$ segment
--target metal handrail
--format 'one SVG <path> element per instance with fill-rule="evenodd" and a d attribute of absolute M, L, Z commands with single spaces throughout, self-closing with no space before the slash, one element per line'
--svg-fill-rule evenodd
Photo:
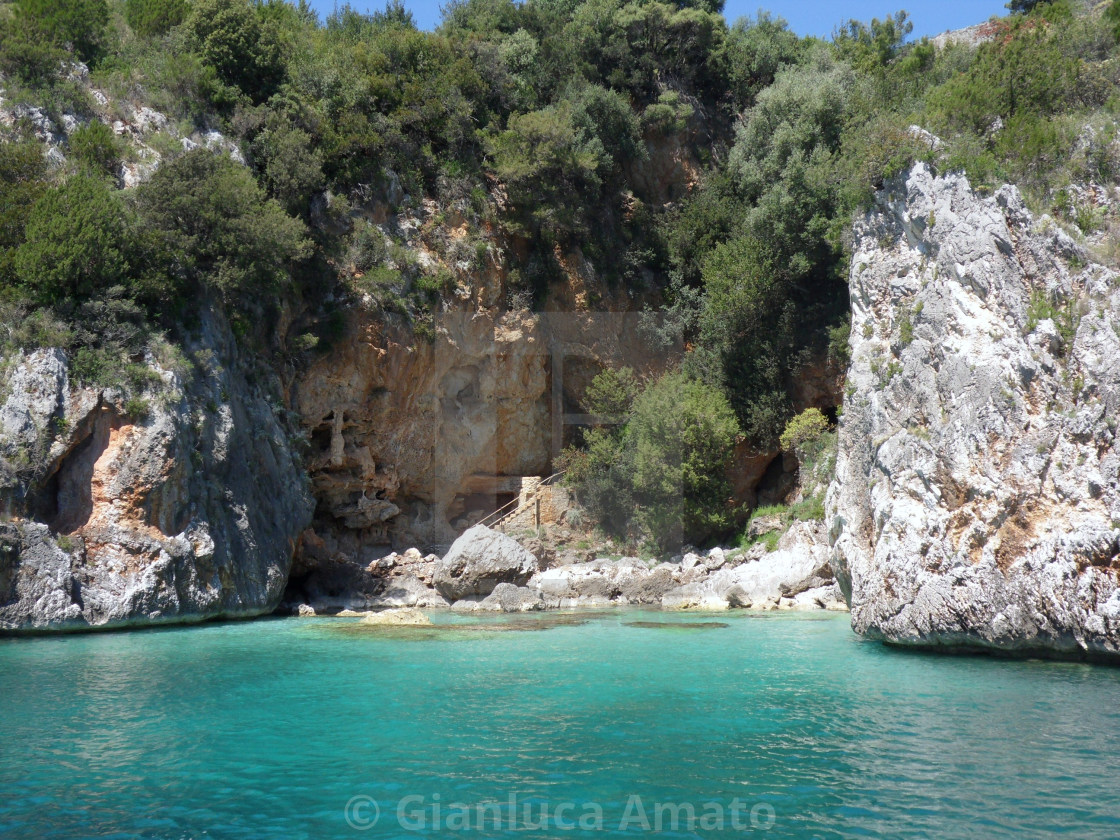
<path fill-rule="evenodd" d="M 542 480 L 522 504 L 520 498 L 512 500 L 481 520 L 477 524 L 493 528 L 506 519 L 514 516 L 526 509 L 538 498 L 542 489 L 552 485 L 556 480 L 564 475 L 565 471 L 560 471 Z M 508 511 L 504 510 L 513 505 L 518 505 L 515 509 Z"/>

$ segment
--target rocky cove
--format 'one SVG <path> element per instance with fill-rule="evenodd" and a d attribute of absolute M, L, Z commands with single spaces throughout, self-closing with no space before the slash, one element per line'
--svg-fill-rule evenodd
<path fill-rule="evenodd" d="M 526 74 L 539 45 L 527 28 L 495 36 L 509 55 L 464 58 L 481 76 L 441 104 L 469 89 L 492 123 L 424 140 L 412 138 L 407 106 L 354 133 L 355 152 L 332 133 L 348 108 L 309 82 L 322 68 L 284 77 L 334 116 L 273 112 L 272 95 L 251 87 L 176 120 L 174 96 L 153 97 L 69 53 L 56 59 L 71 100 L 5 77 L 0 117 L 14 184 L 35 183 L 64 217 L 68 202 L 104 202 L 58 235 L 42 219 L 21 221 L 7 270 L 0 379 L 0 630 L 11 634 L 133 627 L 279 614 L 328 615 L 405 608 L 508 612 L 626 605 L 685 611 L 849 609 L 855 633 L 898 645 L 1083 659 L 1120 656 L 1120 455 L 1115 451 L 1120 394 L 1115 121 L 1101 109 L 1112 84 L 1110 24 L 1100 7 L 1028 5 L 1010 17 L 910 45 L 907 15 L 845 29 L 831 46 L 802 41 L 769 17 L 730 29 L 715 10 L 696 13 L 722 34 L 680 59 L 692 74 L 600 78 L 532 105 Z M 1019 104 L 996 103 L 965 128 L 953 119 L 1000 87 L 978 82 L 1016 38 L 1078 55 L 1076 131 L 1063 141 L 1068 165 L 1041 154 L 1023 163 L 1017 136 L 1038 112 L 1010 121 Z M 942 66 L 943 86 L 923 100 L 929 132 L 878 92 L 884 74 L 912 74 L 914 61 Z M 94 219 L 117 213 L 118 259 L 62 258 Z M 163 212 L 181 196 L 219 197 L 214 228 L 188 230 L 192 212 Z M 787 432 L 807 416 L 824 444 L 811 458 Z M 207 16 L 192 12 L 190 48 L 205 51 Z M 850 136 L 859 108 L 871 108 L 869 136 Z M 102 181 L 86 177 L 92 147 Z"/>
<path fill-rule="evenodd" d="M 1116 458 L 1113 448 L 1117 391 L 1114 272 L 1096 264 L 1052 222 L 1032 217 L 1011 187 L 983 199 L 960 176 L 936 177 L 921 165 L 885 187 L 857 230 L 852 272 L 852 357 L 840 426 L 840 455 L 824 521 L 797 523 L 780 537 L 776 551 L 715 549 L 659 560 L 592 557 L 523 539 L 529 548 L 484 527 L 469 528 L 446 554 L 383 548 L 388 530 L 405 539 L 425 531 L 419 500 L 443 510 L 471 487 L 486 507 L 502 500 L 476 469 L 487 458 L 489 474 L 545 472 L 548 462 L 548 381 L 533 345 L 539 340 L 532 317 L 500 332 L 487 320 L 455 341 L 475 366 L 456 356 L 442 374 L 444 407 L 405 417 L 379 405 L 412 375 L 390 359 L 413 352 L 391 342 L 364 363 L 346 351 L 332 370 L 371 371 L 372 381 L 325 371 L 305 373 L 297 402 L 312 433 L 312 457 L 303 467 L 264 392 L 248 384 L 236 351 L 216 319 L 204 337 L 226 363 L 188 381 L 148 359 L 164 390 L 141 421 L 127 417 L 116 393 L 71 386 L 64 354 L 44 350 L 9 362 L 0 443 L 28 459 L 26 480 L 4 498 L 13 519 L 0 527 L 4 629 L 42 631 L 200 620 L 284 611 L 325 614 L 404 607 L 510 611 L 645 604 L 669 609 L 836 608 L 849 601 L 855 630 L 903 644 L 977 647 L 1072 656 L 1115 652 L 1118 629 Z M 1038 290 L 1056 287 L 1078 302 L 1077 330 L 1063 339 L 1052 320 L 1028 313 Z M 409 449 L 408 441 L 423 432 L 440 443 Z M 188 408 L 190 397 L 217 407 L 201 414 Z M 423 473 L 443 458 L 438 482 Z M 318 428 L 324 428 L 321 461 L 314 447 Z M 456 438 L 454 429 L 490 430 Z"/>

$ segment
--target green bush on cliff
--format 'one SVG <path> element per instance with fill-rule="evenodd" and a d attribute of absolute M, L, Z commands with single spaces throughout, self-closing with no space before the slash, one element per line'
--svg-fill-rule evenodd
<path fill-rule="evenodd" d="M 265 7 L 246 0 L 195 0 L 187 25 L 193 48 L 225 83 L 238 88 L 254 101 L 263 101 L 276 91 L 285 74 L 283 46 L 277 27 L 263 15 Z"/>
<path fill-rule="evenodd" d="M 253 296 L 276 293 L 288 280 L 290 264 L 310 253 L 303 223 L 287 215 L 274 200 L 268 199 L 246 168 L 223 155 L 199 148 L 161 167 L 137 192 L 137 204 L 144 221 L 156 231 L 162 248 L 182 282 L 214 287 L 229 301 L 255 307 Z"/>
<path fill-rule="evenodd" d="M 69 138 L 69 147 L 74 158 L 82 165 L 88 168 L 91 172 L 102 175 L 113 175 L 120 164 L 123 151 L 121 143 L 109 126 L 98 120 L 93 120 L 73 131 Z"/>
<path fill-rule="evenodd" d="M 185 19 L 190 10 L 187 0 L 125 0 L 125 16 L 129 25 L 136 34 L 144 37 L 162 35 Z"/>
<path fill-rule="evenodd" d="M 59 47 L 69 46 L 80 59 L 89 60 L 97 56 L 110 15 L 107 0 L 18 0 L 14 5 L 14 17 L 26 26 L 25 32 L 38 32 L 42 38 Z"/>
<path fill-rule="evenodd" d="M 30 210 L 47 187 L 45 180 L 47 167 L 39 144 L 33 141 L 22 140 L 13 142 L 0 143 L 0 292 L 16 283 L 15 256 L 25 237 L 25 228 Z"/>
<path fill-rule="evenodd" d="M 61 186 L 48 189 L 31 209 L 26 221 L 24 240 L 14 253 L 14 268 L 18 283 L 29 297 L 40 304 L 55 305 L 72 298 L 87 298 L 107 288 L 126 282 L 129 276 L 129 236 L 126 215 L 118 196 L 99 179 L 86 175 L 77 175 Z"/>

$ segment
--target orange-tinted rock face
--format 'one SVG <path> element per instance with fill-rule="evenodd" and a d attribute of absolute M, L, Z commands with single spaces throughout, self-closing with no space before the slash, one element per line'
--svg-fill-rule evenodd
<path fill-rule="evenodd" d="M 290 438 L 260 385 L 250 386 L 232 351 L 232 338 L 224 322 L 203 311 L 200 337 L 190 349 L 216 364 L 178 374 L 151 366 L 163 383 L 145 392 L 146 410 L 129 412 L 121 391 L 78 386 L 70 381 L 67 358 L 60 350 L 42 350 L 15 360 L 11 391 L 0 406 L 0 467 L 21 453 L 27 466 L 19 471 L 0 470 L 0 501 L 15 519 L 0 536 L 0 629 L 65 629 L 198 620 L 209 617 L 258 614 L 273 609 L 281 597 L 298 536 L 311 517 L 310 497 Z"/>
<path fill-rule="evenodd" d="M 358 311 L 352 312 L 351 337 L 298 378 L 295 401 L 312 443 L 307 463 L 321 522 L 355 532 L 360 543 L 448 543 L 463 526 L 462 516 L 490 512 L 497 500 L 470 493 L 471 476 L 517 476 L 545 474 L 551 462 L 548 363 L 534 319 L 510 313 L 497 320 L 488 312 L 444 318 L 436 342 L 409 342 L 410 334 L 379 330 Z"/>

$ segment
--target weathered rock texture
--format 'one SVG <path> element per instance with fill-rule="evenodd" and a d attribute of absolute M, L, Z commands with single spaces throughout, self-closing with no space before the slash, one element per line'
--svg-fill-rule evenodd
<path fill-rule="evenodd" d="M 298 535 L 310 518 L 310 495 L 287 434 L 262 388 L 249 385 L 229 330 L 205 311 L 199 340 L 185 349 L 195 364 L 177 373 L 148 358 L 145 363 L 158 382 L 147 390 L 143 404 L 115 389 L 81 387 L 71 381 L 66 356 L 59 350 L 42 350 L 10 360 L 0 396 L 0 504 L 11 521 L 0 530 L 0 630 L 78 629 L 255 615 L 274 609 L 282 594 Z"/>
<path fill-rule="evenodd" d="M 1120 653 L 1120 499 L 1117 492 L 1116 418 L 1120 403 L 1120 290 L 1116 273 L 1097 264 L 1048 218 L 1033 219 L 1015 188 L 1003 187 L 991 197 L 978 197 L 961 175 L 936 177 L 922 164 L 881 191 L 872 210 L 856 224 L 851 273 L 852 355 L 836 475 L 826 500 L 837 574 L 849 595 L 855 631 L 894 642 L 934 646 L 963 646 L 1070 656 Z"/>
<path fill-rule="evenodd" d="M 470 529 L 457 539 L 449 551 L 436 565 L 433 578 L 434 587 L 448 600 L 453 601 L 473 596 L 489 596 L 501 582 L 521 586 L 538 570 L 538 559 L 508 536 L 480 525 Z"/>

